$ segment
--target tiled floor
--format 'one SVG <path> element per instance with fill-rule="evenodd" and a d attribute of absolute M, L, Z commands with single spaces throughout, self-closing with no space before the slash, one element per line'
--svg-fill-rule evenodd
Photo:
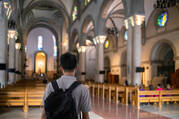
<path fill-rule="evenodd" d="M 100 116 L 105 118 L 103 119 L 169 119 L 169 118 L 162 116 L 158 114 L 154 114 L 141 110 L 136 109 L 135 107 L 123 105 L 123 104 L 109 103 L 108 102 L 108 101 L 103 100 L 100 98 L 93 98 L 92 101 L 92 109 L 95 113 L 100 115 Z"/>
<path fill-rule="evenodd" d="M 170 118 L 175 119 L 179 119 L 179 104 L 163 104 L 161 109 L 159 108 L 158 107 L 158 106 L 147 104 L 149 105 L 145 105 L 141 106 L 141 109 L 145 111 L 157 114 L 163 115 Z"/>
<path fill-rule="evenodd" d="M 127 106 L 122 104 L 108 103 L 108 101 L 103 100 L 99 98 L 93 98 L 92 101 L 92 111 L 90 114 L 91 119 L 171 119 L 169 118 L 175 119 L 179 119 L 179 105 L 164 105 L 161 111 L 157 106 L 149 105 L 141 106 L 141 108 L 142 110 L 135 109 L 137 108 L 131 106 Z M 42 110 L 39 108 L 30 108 L 28 113 L 24 113 L 23 110 L 22 106 L 21 108 L 0 108 L 0 119 L 40 119 L 41 113 Z M 165 116 L 160 116 L 163 115 Z"/>

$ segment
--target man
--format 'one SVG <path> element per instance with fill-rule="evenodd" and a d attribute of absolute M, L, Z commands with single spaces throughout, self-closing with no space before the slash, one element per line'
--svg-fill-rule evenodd
<path fill-rule="evenodd" d="M 62 70 L 63 76 L 61 78 L 57 79 L 57 83 L 59 87 L 60 88 L 64 89 L 68 89 L 71 85 L 72 83 L 76 81 L 76 78 L 74 77 L 76 69 L 77 69 L 77 61 L 76 56 L 68 52 L 64 54 L 63 54 L 60 59 L 61 66 L 60 67 L 61 72 Z M 91 103 L 89 91 L 87 87 L 81 84 L 73 90 L 72 95 L 76 105 L 76 110 L 79 116 L 80 115 L 82 111 L 82 119 L 89 119 L 89 112 L 91 109 Z M 46 87 L 46 88 L 43 99 L 43 106 L 45 100 L 51 92 L 55 91 L 54 90 L 51 83 L 49 83 Z M 43 109 L 42 115 L 41 119 L 46 119 L 46 116 L 45 109 Z"/>

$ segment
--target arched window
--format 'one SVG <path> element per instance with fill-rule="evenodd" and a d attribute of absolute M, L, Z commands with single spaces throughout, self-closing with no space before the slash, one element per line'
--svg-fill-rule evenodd
<path fill-rule="evenodd" d="M 43 37 L 42 36 L 38 36 L 38 50 L 42 50 L 43 46 Z"/>
<path fill-rule="evenodd" d="M 128 30 L 125 30 L 124 35 L 124 40 L 128 40 Z"/>
<path fill-rule="evenodd" d="M 165 25 L 168 19 L 168 15 L 166 11 L 165 11 L 161 13 L 160 13 L 157 18 L 157 25 L 160 27 L 166 26 Z"/>
<path fill-rule="evenodd" d="M 86 6 L 92 1 L 90 0 L 84 0 L 85 7 Z"/>
<path fill-rule="evenodd" d="M 72 19 L 74 22 L 77 18 L 78 14 L 78 9 L 77 5 L 74 5 L 72 15 Z"/>
<path fill-rule="evenodd" d="M 54 48 L 54 52 L 53 56 L 56 57 L 57 55 L 57 49 L 56 40 L 55 36 L 52 36 L 53 40 Z"/>
<path fill-rule="evenodd" d="M 104 48 L 106 49 L 109 48 L 109 40 L 107 39 L 104 44 Z"/>

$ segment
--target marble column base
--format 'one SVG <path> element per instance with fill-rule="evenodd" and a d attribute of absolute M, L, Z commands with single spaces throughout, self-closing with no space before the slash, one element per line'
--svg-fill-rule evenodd
<path fill-rule="evenodd" d="M 0 88 L 5 88 L 6 82 L 5 83 L 6 75 L 5 76 L 6 72 L 4 71 L 0 71 Z"/>
<path fill-rule="evenodd" d="M 15 73 L 13 73 L 9 72 L 9 77 L 8 84 L 12 84 L 16 82 L 15 77 Z"/>

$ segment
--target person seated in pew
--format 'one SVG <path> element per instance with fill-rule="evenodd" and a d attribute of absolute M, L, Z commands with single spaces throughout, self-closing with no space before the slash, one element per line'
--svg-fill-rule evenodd
<path fill-rule="evenodd" d="M 145 90 L 141 84 L 139 87 L 140 92 L 141 91 L 145 91 Z M 145 97 L 145 95 L 140 95 L 140 97 Z"/>
<path fill-rule="evenodd" d="M 158 84 L 157 87 L 156 91 L 160 91 L 164 89 L 163 88 L 162 89 L 161 84 Z M 158 97 L 160 95 L 155 95 L 155 97 Z"/>
<path fill-rule="evenodd" d="M 150 86 L 149 84 L 149 89 L 150 91 L 154 90 L 152 83 Z M 153 95 L 148 95 L 148 97 L 153 97 Z"/>
<path fill-rule="evenodd" d="M 167 91 L 171 90 L 171 88 L 170 84 L 167 84 L 167 88 L 166 89 Z M 172 96 L 170 95 L 163 95 L 166 96 Z"/>
<path fill-rule="evenodd" d="M 167 86 L 166 90 L 171 90 L 171 85 L 169 84 L 167 84 Z"/>

